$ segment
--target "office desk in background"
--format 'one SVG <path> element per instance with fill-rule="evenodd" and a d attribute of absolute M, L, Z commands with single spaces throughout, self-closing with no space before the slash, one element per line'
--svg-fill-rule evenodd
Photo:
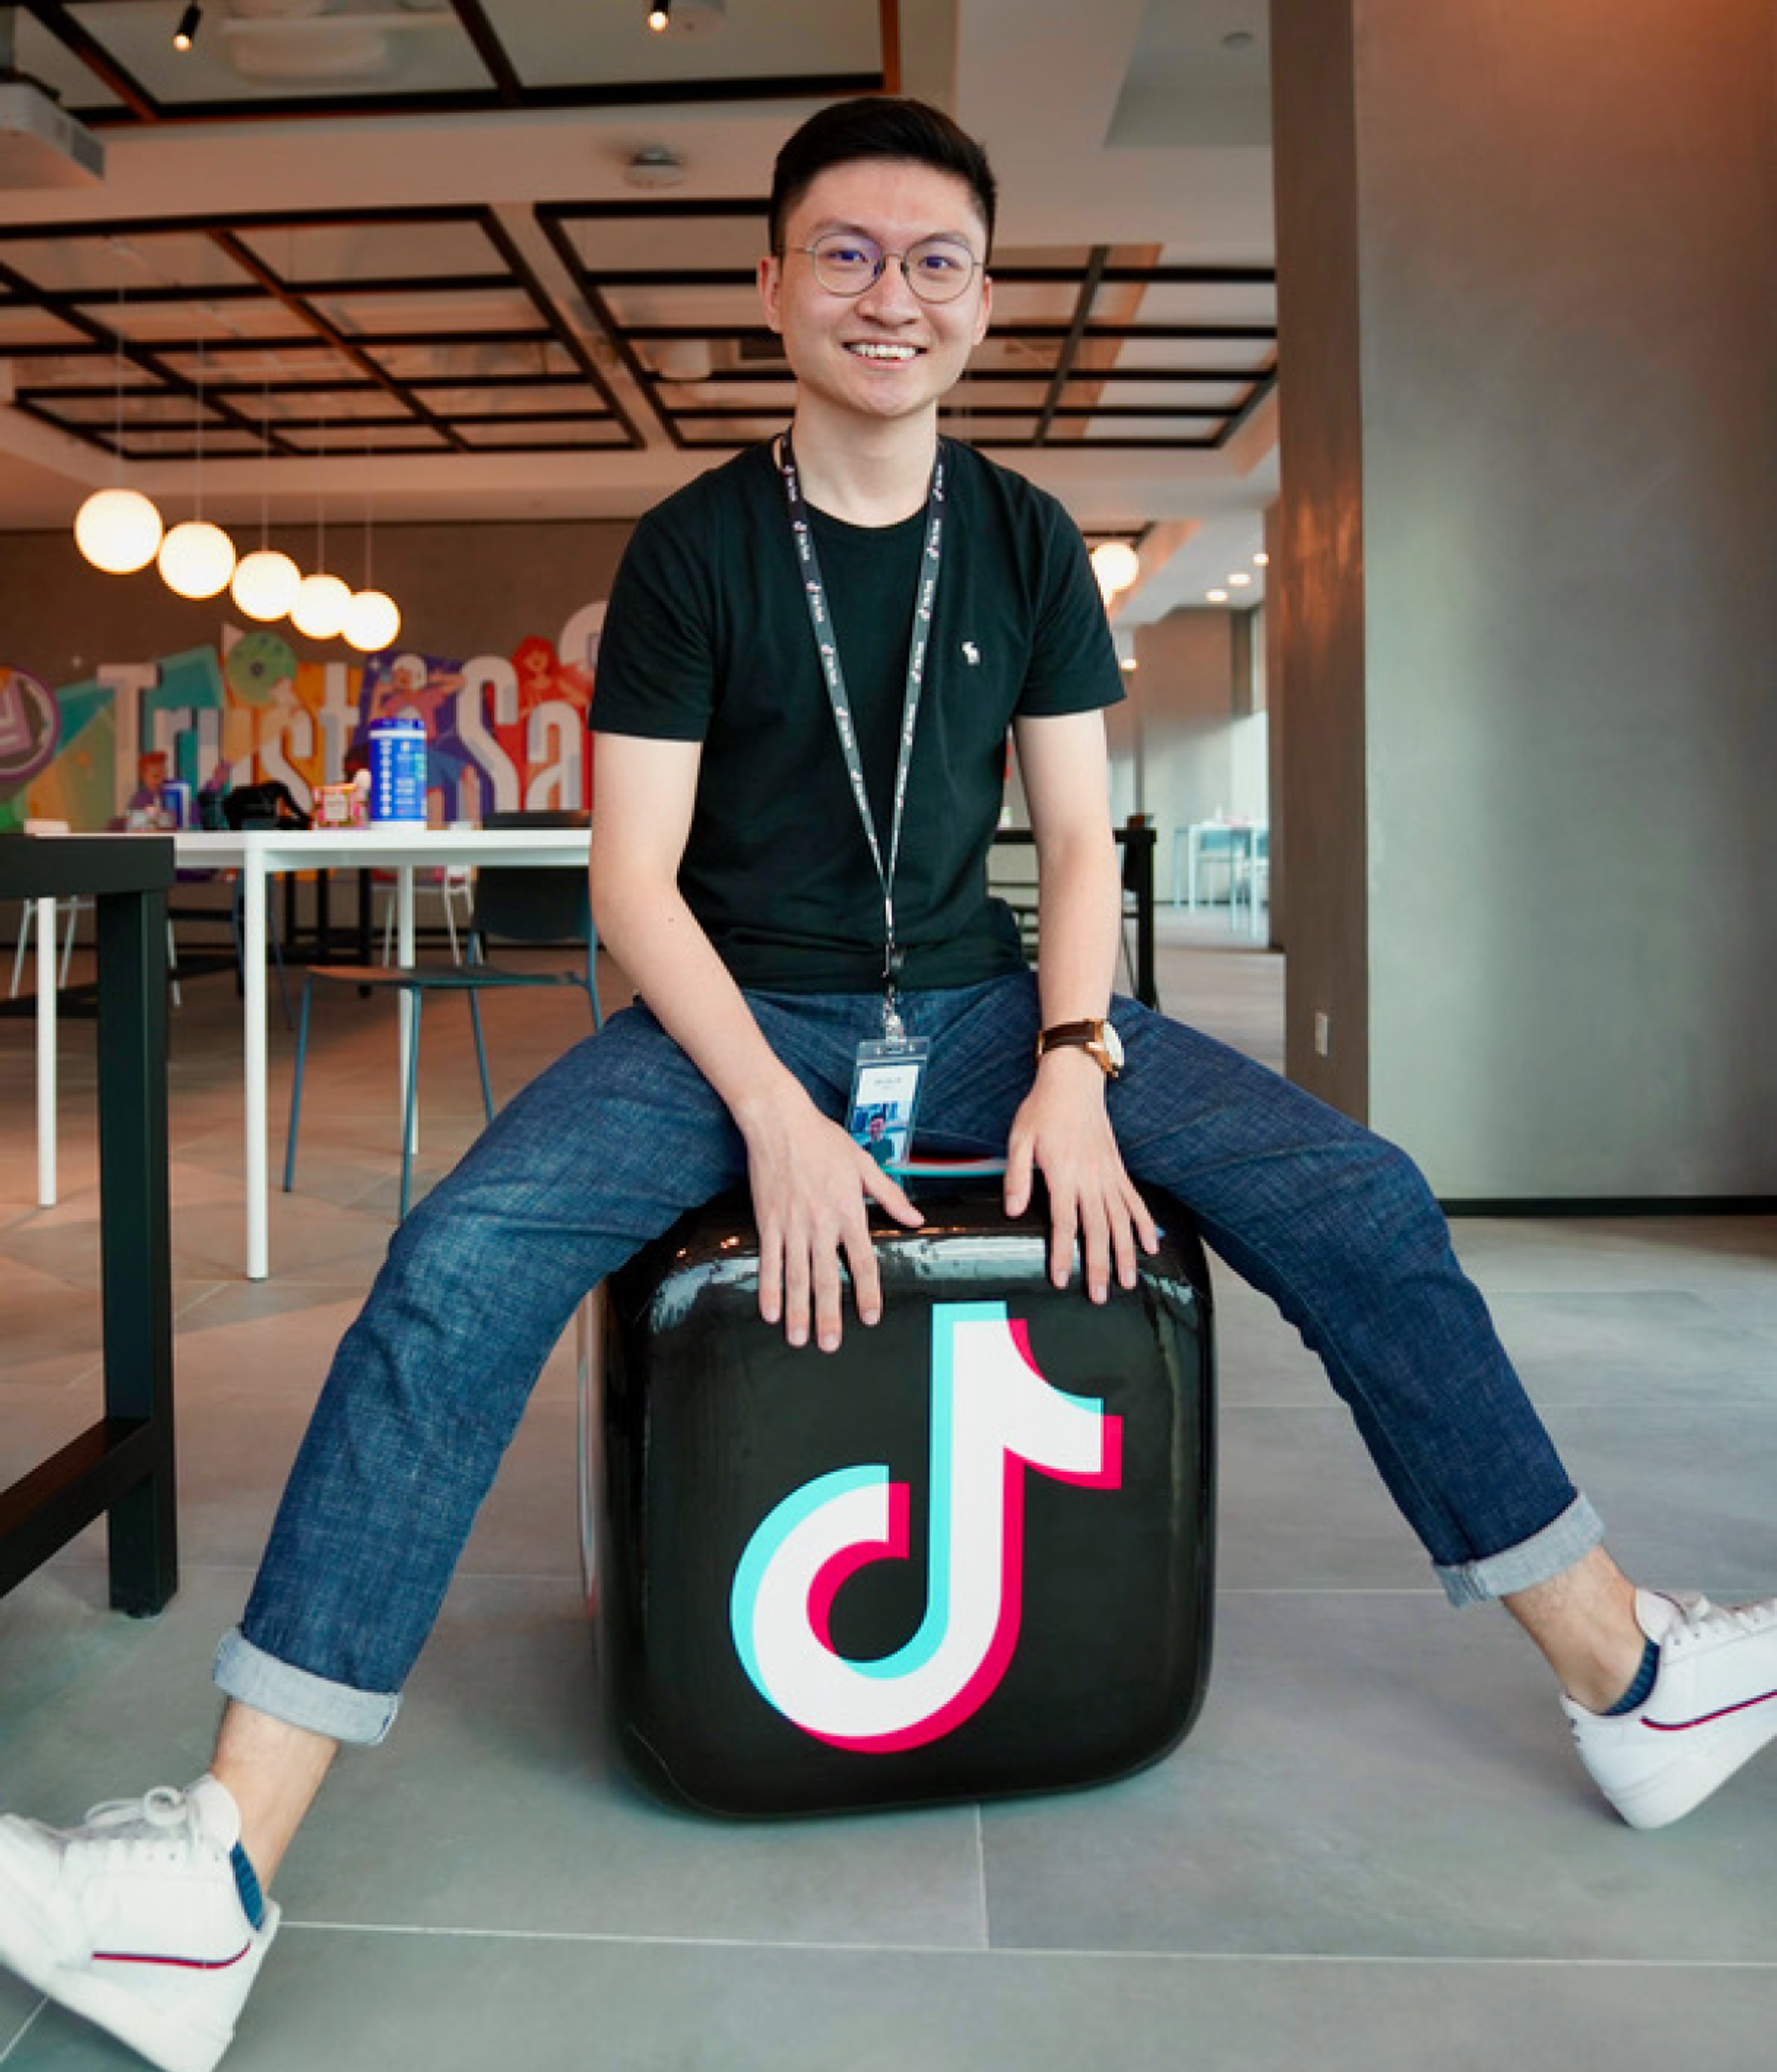
<path fill-rule="evenodd" d="M 586 828 L 509 829 L 397 828 L 385 824 L 366 828 L 180 832 L 172 837 L 181 869 L 239 871 L 242 896 L 245 1275 L 263 1280 L 269 1272 L 266 1013 L 267 887 L 274 877 L 295 872 L 358 868 L 390 869 L 398 874 L 397 926 L 400 961 L 410 964 L 413 956 L 413 871 L 460 864 L 479 869 L 516 863 L 586 869 L 590 841 Z M 410 1007 L 402 1002 L 403 1068 Z"/>

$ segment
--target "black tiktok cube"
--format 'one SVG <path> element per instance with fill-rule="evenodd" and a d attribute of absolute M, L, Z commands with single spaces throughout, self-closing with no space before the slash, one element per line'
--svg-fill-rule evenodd
<path fill-rule="evenodd" d="M 907 1182 L 928 1220 L 922 1230 L 878 1232 L 885 1314 L 867 1330 L 849 1313 L 841 1350 L 794 1350 L 757 1314 L 755 1236 L 744 1197 L 728 1197 L 687 1218 L 614 1278 L 582 1322 L 583 1512 L 602 1671 L 615 1741 L 635 1778 L 668 1803 L 728 1815 L 777 1815 L 1050 1790 L 1114 1778 L 1160 1758 L 1186 1734 L 1202 1701 L 1211 1658 L 1215 1377 L 1207 1267 L 1187 1212 L 1154 1198 L 1164 1240 L 1133 1290 L 1095 1306 L 1079 1285 L 1051 1285 L 1042 1214 L 1007 1219 L 996 1180 L 909 1179 Z"/>

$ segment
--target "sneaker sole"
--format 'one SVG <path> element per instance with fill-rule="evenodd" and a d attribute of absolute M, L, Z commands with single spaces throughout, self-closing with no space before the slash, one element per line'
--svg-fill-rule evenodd
<path fill-rule="evenodd" d="M 232 2025 L 220 2032 L 187 2016 L 167 2015 L 88 1967 L 69 1968 L 26 1919 L 0 1922 L 0 1961 L 51 2000 L 116 2037 L 165 2072 L 211 2072 L 234 2038 Z M 249 1992 L 278 1925 L 278 1910 L 268 1901 L 265 1923 L 237 1963 L 244 1967 L 242 1996 Z"/>
<path fill-rule="evenodd" d="M 1634 1785 L 1606 1793 L 1624 1821 L 1638 1829 L 1652 1830 L 1673 1823 L 1697 1807 L 1777 1737 L 1777 1693 L 1773 1693 L 1738 1718 L 1701 1722 L 1695 1728 L 1649 1726 L 1648 1731 L 1680 1737 L 1672 1763 Z M 1706 1762 L 1685 1752 L 1682 1737 L 1690 1732 L 1705 1732 L 1712 1737 L 1705 1750 Z"/>

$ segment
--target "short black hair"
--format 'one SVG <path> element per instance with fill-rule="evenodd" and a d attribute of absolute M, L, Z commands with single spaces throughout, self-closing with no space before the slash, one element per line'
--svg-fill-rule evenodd
<path fill-rule="evenodd" d="M 784 143 L 775 160 L 770 204 L 769 229 L 771 251 L 782 256 L 787 216 L 820 175 L 834 166 L 870 158 L 918 162 L 956 176 L 968 185 L 982 216 L 991 252 L 997 203 L 997 183 L 984 148 L 942 111 L 915 99 L 889 96 L 865 96 L 833 103 L 810 118 Z"/>

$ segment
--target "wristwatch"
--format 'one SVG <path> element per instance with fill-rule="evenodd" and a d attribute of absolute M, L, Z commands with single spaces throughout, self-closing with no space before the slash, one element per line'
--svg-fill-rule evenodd
<path fill-rule="evenodd" d="M 1051 1050 L 1069 1046 L 1084 1047 L 1095 1060 L 1108 1078 L 1118 1078 L 1125 1065 L 1125 1052 L 1117 1032 L 1109 1019 L 1084 1019 L 1057 1026 L 1042 1031 L 1036 1042 L 1036 1056 L 1039 1061 Z"/>

